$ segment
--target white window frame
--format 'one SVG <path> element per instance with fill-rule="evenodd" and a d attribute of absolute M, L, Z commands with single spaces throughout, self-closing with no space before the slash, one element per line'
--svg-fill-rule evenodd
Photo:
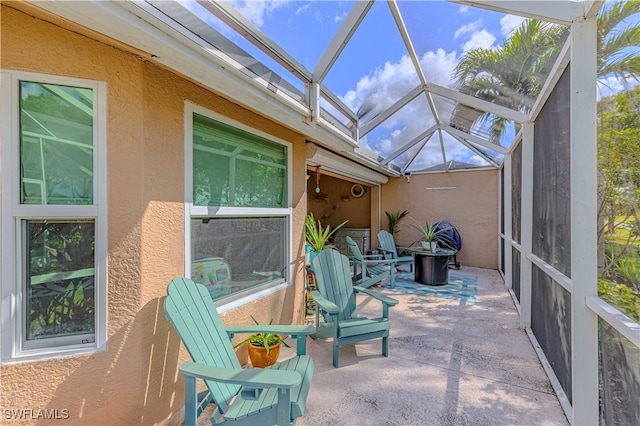
<path fill-rule="evenodd" d="M 0 124 L 2 138 L 1 157 L 1 231 L 2 235 L 1 256 L 1 292 L 2 300 L 0 310 L 0 363 L 5 364 L 93 352 L 106 349 L 107 323 L 107 161 L 106 142 L 107 84 L 103 82 L 20 71 L 1 70 L 0 75 L 0 86 L 3 94 Z M 93 220 L 95 228 L 95 326 L 94 343 L 62 345 L 58 339 L 52 339 L 51 345 L 46 345 L 45 338 L 39 348 L 23 349 L 25 312 L 23 307 L 25 295 L 22 249 L 23 244 L 22 221 L 31 219 L 74 220 Z M 19 88 L 20 80 L 92 89 L 94 95 L 93 142 L 94 146 L 93 163 L 93 189 L 94 199 L 92 205 L 36 205 L 20 203 L 20 142 L 19 125 L 20 109 Z"/>
<path fill-rule="evenodd" d="M 185 101 L 185 108 L 184 124 L 185 132 L 185 228 L 185 276 L 191 277 L 191 218 L 206 217 L 286 217 L 285 249 L 287 257 L 286 263 L 287 267 L 283 279 L 241 292 L 216 301 L 217 310 L 222 313 L 277 292 L 292 285 L 292 149 L 292 145 L 288 142 L 221 115 L 191 102 Z M 198 206 L 193 205 L 193 113 L 201 115 L 286 146 L 287 150 L 287 207 L 277 208 Z"/>

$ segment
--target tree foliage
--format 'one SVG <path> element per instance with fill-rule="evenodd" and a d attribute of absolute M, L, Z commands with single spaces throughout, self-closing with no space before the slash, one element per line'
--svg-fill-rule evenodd
<path fill-rule="evenodd" d="M 525 20 L 504 42 L 502 48 L 474 49 L 464 53 L 454 71 L 460 92 L 525 113 L 530 111 L 569 34 L 566 27 L 534 20 Z M 597 77 L 605 85 L 607 77 L 617 77 L 624 85 L 630 78 L 640 82 L 640 25 L 627 23 L 630 17 L 640 13 L 640 1 L 617 1 L 606 5 L 599 14 L 597 39 L 598 59 Z M 507 126 L 506 119 L 459 104 L 454 111 L 451 120 L 451 126 L 467 132 L 480 124 L 490 123 L 491 138 L 495 144 L 504 133 Z"/>

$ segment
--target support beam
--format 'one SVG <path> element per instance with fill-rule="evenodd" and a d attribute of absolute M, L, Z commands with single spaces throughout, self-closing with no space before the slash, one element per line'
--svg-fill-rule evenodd
<path fill-rule="evenodd" d="M 571 248 L 571 278 L 572 282 L 571 305 L 571 355 L 572 401 L 574 425 L 599 424 L 598 373 L 598 317 L 586 304 L 587 297 L 597 297 L 597 238 L 598 234 L 597 219 L 597 136 L 596 118 L 597 20 L 595 16 L 587 19 L 575 21 L 571 28 L 571 60 L 570 75 L 571 79 L 570 122 L 570 164 Z"/>
<path fill-rule="evenodd" d="M 356 1 L 332 41 L 319 60 L 316 66 L 312 72 L 313 80 L 317 81 L 321 83 L 324 79 L 332 66 L 351 38 L 373 4 L 373 0 L 367 1 Z"/>
<path fill-rule="evenodd" d="M 213 14 L 236 31 L 239 35 L 243 36 L 251 43 L 301 80 L 306 83 L 311 81 L 311 74 L 296 60 L 256 27 L 234 8 L 226 2 L 216 2 L 196 0 L 201 6 Z"/>
<path fill-rule="evenodd" d="M 573 19 L 584 15 L 584 8 L 580 3 L 566 0 L 555 0 L 551 6 L 548 1 L 514 0 L 486 0 L 480 1 L 458 0 L 448 0 L 453 2 L 495 11 L 508 14 L 517 14 L 528 18 L 541 20 L 566 25 L 570 25 Z"/>
<path fill-rule="evenodd" d="M 507 154 L 508 150 L 500 145 L 494 144 L 486 140 L 454 128 L 450 126 L 442 125 L 441 128 L 451 135 L 451 136 L 464 139 L 482 146 L 491 150 L 499 153 L 505 155 Z"/>
<path fill-rule="evenodd" d="M 533 194 L 534 186 L 533 182 L 534 176 L 534 122 L 527 122 L 522 125 L 521 196 L 521 237 L 520 245 L 521 249 L 520 278 L 520 326 L 524 329 L 531 328 L 532 296 L 532 262 L 528 255 L 532 253 L 533 233 Z"/>
<path fill-rule="evenodd" d="M 513 228 L 512 223 L 513 217 L 512 204 L 513 206 L 512 193 L 512 154 L 506 154 L 503 162 L 504 174 L 504 179 L 503 183 L 504 193 L 504 222 L 505 248 L 504 259 L 505 263 L 504 267 L 505 281 L 506 288 L 513 288 L 513 263 L 512 259 L 513 255 Z"/>

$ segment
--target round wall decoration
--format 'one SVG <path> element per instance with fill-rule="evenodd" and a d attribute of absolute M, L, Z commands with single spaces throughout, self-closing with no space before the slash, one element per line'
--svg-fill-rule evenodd
<path fill-rule="evenodd" d="M 353 197 L 358 198 L 362 197 L 366 192 L 365 188 L 360 184 L 353 184 L 351 188 L 351 193 Z"/>

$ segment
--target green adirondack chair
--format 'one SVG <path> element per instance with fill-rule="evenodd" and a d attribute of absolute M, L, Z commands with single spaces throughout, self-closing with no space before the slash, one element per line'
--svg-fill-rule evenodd
<path fill-rule="evenodd" d="M 396 260 L 397 265 L 402 265 L 409 264 L 412 271 L 413 269 L 414 260 L 412 255 L 406 256 L 398 256 L 398 248 L 395 243 L 394 238 L 392 234 L 385 230 L 380 230 L 377 235 L 380 249 L 383 253 L 384 258 L 389 260 L 390 259 Z"/>
<path fill-rule="evenodd" d="M 352 284 L 349 262 L 347 257 L 332 249 L 324 249 L 317 257 L 312 260 L 312 269 L 315 275 L 317 290 L 312 291 L 313 299 L 317 304 L 316 317 L 316 331 L 313 338 L 333 338 L 333 364 L 336 369 L 339 365 L 339 347 L 345 345 L 367 340 L 382 338 L 382 356 L 388 356 L 388 340 L 390 324 L 389 319 L 389 307 L 397 305 L 398 301 L 375 292 Z M 381 316 L 376 318 L 359 317 L 356 311 L 356 293 L 365 294 L 380 302 L 382 306 Z"/>
<path fill-rule="evenodd" d="M 176 278 L 168 285 L 168 294 L 164 303 L 165 315 L 175 328 L 193 361 L 183 363 L 179 369 L 181 375 L 185 377 L 185 425 L 196 425 L 198 417 L 210 401 L 216 404 L 215 414 L 211 418 L 211 424 L 258 425 L 289 425 L 295 423 L 295 419 L 303 415 L 314 369 L 313 360 L 306 354 L 306 338 L 316 330 L 313 326 L 279 325 L 259 325 L 224 327 L 207 288 L 186 278 Z M 264 369 L 242 369 L 232 346 L 231 339 L 234 333 L 253 333 L 261 331 L 290 335 L 297 342 L 297 356 Z M 197 389 L 198 379 L 203 379 L 207 389 L 199 393 Z"/>
<path fill-rule="evenodd" d="M 363 255 L 360 250 L 359 247 L 351 237 L 346 236 L 347 245 L 353 255 L 352 259 L 353 267 L 352 282 L 363 288 L 365 288 L 389 278 L 390 287 L 394 289 L 397 261 L 394 259 L 388 260 L 379 255 Z"/>

